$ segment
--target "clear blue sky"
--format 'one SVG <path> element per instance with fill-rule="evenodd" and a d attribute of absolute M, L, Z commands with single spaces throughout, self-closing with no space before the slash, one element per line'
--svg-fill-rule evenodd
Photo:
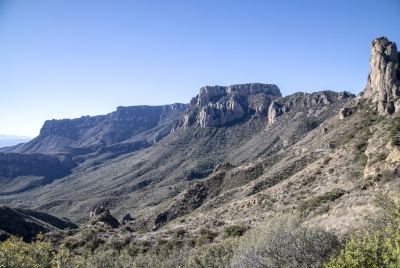
<path fill-rule="evenodd" d="M 400 0 L 290 0 L 239 1 L 201 0 L 197 1 L 71 0 L 0 0 L 0 134 L 36 136 L 45 120 L 104 114 L 114 111 L 117 106 L 170 104 L 177 102 L 186 103 L 197 94 L 200 87 L 207 85 L 225 85 L 256 82 L 277 84 L 284 96 L 299 91 L 311 92 L 320 90 L 347 91 L 357 94 L 364 88 L 369 70 L 370 44 L 375 37 L 386 36 L 400 45 Z"/>

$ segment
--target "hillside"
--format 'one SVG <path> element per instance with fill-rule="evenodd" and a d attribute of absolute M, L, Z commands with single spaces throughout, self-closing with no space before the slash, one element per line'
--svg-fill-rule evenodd
<path fill-rule="evenodd" d="M 277 86 L 269 84 L 247 84 L 227 86 L 202 87 L 197 96 L 167 124 L 161 119 L 157 124 L 168 126 L 161 139 L 149 139 L 155 135 L 153 125 L 132 137 L 107 134 L 121 131 L 99 132 L 95 139 L 84 135 L 88 129 L 97 129 L 97 125 L 88 119 L 54 122 L 55 124 L 79 122 L 69 128 L 62 129 L 47 121 L 40 136 L 17 150 L 43 150 L 57 158 L 71 159 L 71 173 L 40 187 L 16 193 L 3 191 L 0 195 L 0 203 L 12 207 L 34 209 L 82 223 L 86 222 L 92 209 L 104 206 L 121 222 L 125 218 L 121 236 L 138 241 L 146 240 L 151 245 L 157 245 L 161 238 L 171 238 L 173 232 L 181 228 L 188 238 L 199 238 L 204 228 L 221 235 L 225 227 L 236 226 L 245 229 L 264 224 L 268 219 L 285 214 L 296 214 L 310 226 L 319 225 L 344 232 L 363 224 L 363 214 L 375 211 L 372 205 L 373 196 L 385 194 L 393 196 L 399 188 L 400 164 L 400 80 L 399 53 L 395 44 L 382 37 L 372 41 L 371 69 L 365 90 L 356 97 L 348 92 L 321 91 L 310 94 L 300 92 L 283 97 Z M 121 146 L 145 140 L 149 144 L 132 150 Z M 47 143 L 57 137 L 57 142 Z"/>
<path fill-rule="evenodd" d="M 29 242 L 34 238 L 40 233 L 47 233 L 51 231 L 57 231 L 67 229 L 76 229 L 78 226 L 67 219 L 60 219 L 46 213 L 25 209 L 15 209 L 4 206 L 0 206 L 0 241 L 4 240 L 11 235 L 19 237 L 23 237 L 24 241 Z"/>

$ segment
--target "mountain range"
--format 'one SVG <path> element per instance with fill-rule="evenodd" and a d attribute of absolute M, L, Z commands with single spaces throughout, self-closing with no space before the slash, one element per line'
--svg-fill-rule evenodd
<path fill-rule="evenodd" d="M 322 91 L 309 94 L 300 92 L 283 97 L 277 85 L 257 83 L 223 86 L 204 86 L 189 104 L 119 107 L 115 111 L 106 115 L 46 121 L 37 137 L 27 143 L 0 149 L 0 195 L 0 204 L 8 207 L 37 211 L 67 218 L 76 223 L 84 223 L 94 208 L 106 207 L 121 222 L 126 219 L 132 231 L 156 232 L 182 225 L 188 230 L 195 230 L 205 224 L 217 227 L 242 222 L 249 225 L 261 223 L 268 217 L 289 213 L 300 213 L 311 223 L 318 223 L 328 227 L 346 229 L 356 225 L 363 211 L 370 211 L 372 197 L 379 192 L 394 194 L 399 185 L 400 164 L 400 66 L 400 55 L 395 44 L 382 36 L 372 41 L 371 69 L 365 90 L 357 96 L 347 92 Z"/>

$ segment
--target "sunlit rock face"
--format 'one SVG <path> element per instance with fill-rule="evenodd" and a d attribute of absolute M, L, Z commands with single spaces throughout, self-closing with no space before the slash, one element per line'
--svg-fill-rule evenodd
<path fill-rule="evenodd" d="M 198 95 L 192 99 L 186 112 L 178 124 L 178 127 L 187 127 L 191 126 L 198 127 L 214 127 L 223 126 L 249 115 L 262 114 L 266 115 L 268 111 L 268 107 L 275 98 L 282 96 L 280 90 L 276 85 L 268 84 L 252 83 L 254 84 L 245 84 L 233 85 L 228 87 L 222 86 L 210 86 L 202 87 Z"/>
<path fill-rule="evenodd" d="M 364 91 L 364 98 L 372 99 L 375 104 L 377 109 L 380 114 L 391 114 L 398 110 L 399 104 L 395 102 L 400 93 L 400 71 L 399 60 L 400 54 L 397 50 L 397 47 L 395 43 L 390 41 L 385 37 L 381 37 L 373 40 L 371 46 L 370 72 L 368 78 L 367 85 Z"/>

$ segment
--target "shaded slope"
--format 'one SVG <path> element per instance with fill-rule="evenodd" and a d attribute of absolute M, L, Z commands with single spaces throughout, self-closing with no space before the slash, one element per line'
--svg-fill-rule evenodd
<path fill-rule="evenodd" d="M 0 229 L 3 233 L 0 240 L 4 240 L 7 236 L 12 235 L 19 237 L 23 237 L 23 241 L 30 242 L 37 234 L 57 230 L 62 230 L 68 228 L 76 229 L 78 226 L 71 222 L 65 219 L 60 219 L 49 214 L 32 210 L 24 209 L 15 209 L 4 206 L 0 206 Z"/>
<path fill-rule="evenodd" d="M 29 154 L 7 153 L 9 154 L 0 153 L 0 195 L 17 193 L 29 190 L 36 187 L 51 183 L 55 180 L 66 176 L 72 173 L 71 169 L 77 166 L 68 158 L 63 158 L 62 161 L 54 157 L 42 154 Z"/>

